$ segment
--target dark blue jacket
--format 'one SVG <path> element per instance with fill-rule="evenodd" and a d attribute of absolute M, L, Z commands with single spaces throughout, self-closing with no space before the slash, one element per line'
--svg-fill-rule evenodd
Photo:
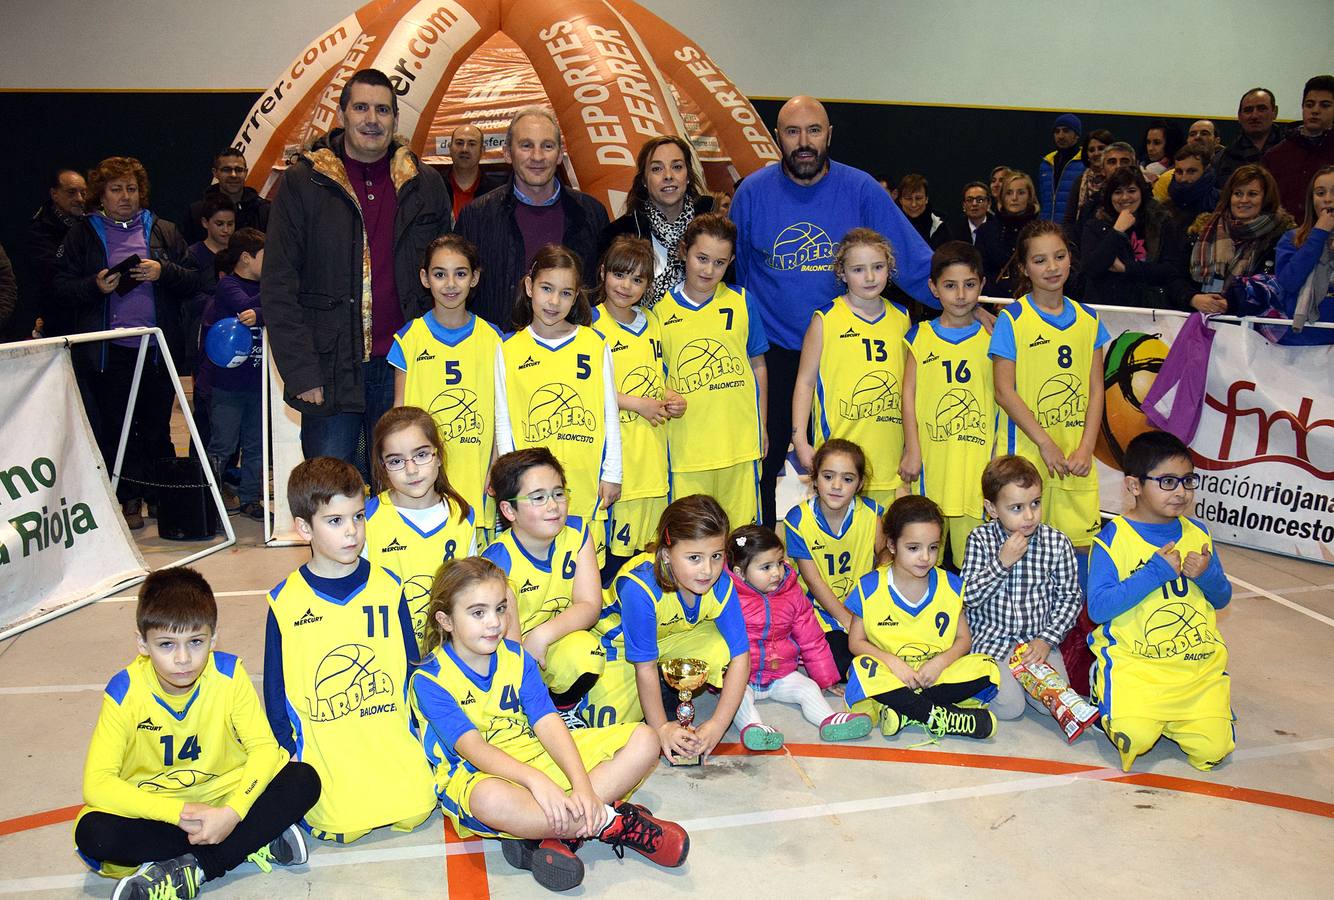
<path fill-rule="evenodd" d="M 1058 181 L 1054 183 L 1054 168 L 1058 152 L 1054 150 L 1044 157 L 1039 167 L 1037 188 L 1040 207 L 1040 218 L 1050 221 L 1063 222 L 1070 192 L 1076 181 L 1085 170 L 1081 148 L 1073 157 L 1069 159 L 1061 172 Z"/>

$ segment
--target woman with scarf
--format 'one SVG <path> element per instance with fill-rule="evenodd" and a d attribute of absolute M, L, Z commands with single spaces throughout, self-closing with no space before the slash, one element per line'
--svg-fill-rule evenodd
<path fill-rule="evenodd" d="M 637 172 L 626 200 L 626 212 L 604 229 L 600 256 L 617 236 L 626 234 L 651 241 L 655 259 L 653 283 L 644 295 L 643 306 L 649 309 L 671 288 L 684 278 L 684 264 L 679 255 L 680 243 L 687 227 L 696 215 L 713 211 L 714 197 L 704 190 L 690 144 L 682 138 L 672 135 L 654 137 L 645 143 L 637 156 Z"/>
<path fill-rule="evenodd" d="M 1294 326 L 1279 343 L 1305 345 L 1334 343 L 1334 329 L 1303 327 L 1310 322 L 1334 322 L 1334 166 L 1324 166 L 1315 173 L 1306 191 L 1304 221 L 1300 227 L 1283 235 L 1276 250 L 1276 271 L 1284 310 L 1294 321 Z"/>
<path fill-rule="evenodd" d="M 1162 205 L 1183 233 L 1200 215 L 1212 212 L 1217 205 L 1220 194 L 1212 165 L 1212 153 L 1205 145 L 1198 143 L 1188 143 L 1175 155 L 1173 168 L 1167 190 L 1169 195 Z"/>
<path fill-rule="evenodd" d="M 1137 166 L 1115 170 L 1107 179 L 1097 213 L 1086 222 L 1080 244 L 1084 277 L 1084 302 L 1147 308 L 1175 308 L 1189 288 L 1184 278 L 1182 236 L 1166 212 L 1151 196 L 1149 188 Z"/>
<path fill-rule="evenodd" d="M 1022 172 L 1012 172 L 1006 179 L 1003 187 L 1001 205 L 995 216 L 977 229 L 975 245 L 982 255 L 986 280 L 984 291 L 987 296 L 1011 297 L 1018 282 L 1017 264 L 1011 265 L 1019 230 L 1038 217 L 1037 193 L 1031 177 Z"/>
<path fill-rule="evenodd" d="M 1194 241 L 1188 256 L 1189 280 L 1194 283 L 1184 291 L 1190 307 L 1207 314 L 1227 313 L 1228 309 L 1225 293 L 1238 278 L 1274 272 L 1277 245 L 1283 234 L 1294 226 L 1293 218 L 1280 208 L 1278 188 L 1272 174 L 1261 165 L 1249 164 L 1238 167 L 1226 182 L 1215 210 L 1198 218 L 1188 230 Z"/>
<path fill-rule="evenodd" d="M 69 229 L 57 258 L 54 288 L 57 304 L 64 308 L 63 318 L 73 323 L 75 332 L 159 326 L 179 368 L 185 361 L 181 303 L 199 290 L 200 276 L 176 227 L 148 210 L 149 184 L 144 166 L 135 158 L 113 157 L 102 160 L 88 175 L 89 197 L 94 211 Z M 152 512 L 153 465 L 161 458 L 175 456 L 169 425 L 175 393 L 161 350 L 150 346 L 142 373 L 118 489 L 126 522 L 132 530 L 144 527 L 140 502 L 148 496 Z M 134 374 L 140 338 L 135 337 L 78 346 L 73 353 L 74 367 L 89 413 L 108 472 L 112 472 Z M 111 271 L 127 260 L 135 263 L 123 272 Z"/>
<path fill-rule="evenodd" d="M 1101 191 L 1105 178 L 1102 166 L 1102 153 L 1115 139 L 1112 133 L 1104 129 L 1097 129 L 1090 132 L 1085 141 L 1082 155 L 1086 164 L 1085 169 L 1076 180 L 1072 187 L 1065 208 L 1063 223 L 1072 236 L 1077 236 L 1077 227 L 1080 210 Z"/>

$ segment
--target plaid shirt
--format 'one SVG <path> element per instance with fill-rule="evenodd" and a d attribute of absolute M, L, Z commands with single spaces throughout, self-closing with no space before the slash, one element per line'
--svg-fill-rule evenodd
<path fill-rule="evenodd" d="M 974 529 L 968 536 L 963 570 L 966 616 L 973 640 L 973 652 L 989 654 L 1002 663 L 1016 644 L 1040 637 L 1056 647 L 1073 624 L 1085 600 L 1079 583 L 1073 545 L 1063 533 L 1045 524 L 1039 525 L 1022 557 L 1008 571 L 1000 562 L 997 555 L 1008 534 L 995 519 Z"/>

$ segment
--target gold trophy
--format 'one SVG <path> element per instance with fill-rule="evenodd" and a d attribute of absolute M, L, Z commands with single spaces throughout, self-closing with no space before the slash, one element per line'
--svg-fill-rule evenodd
<path fill-rule="evenodd" d="M 692 728 L 695 715 L 695 707 L 692 699 L 694 692 L 704 685 L 708 678 L 709 671 L 708 664 L 702 660 L 690 658 L 666 659 L 659 664 L 663 677 L 669 686 L 677 690 L 679 702 L 675 714 L 677 722 L 687 728 Z M 700 756 L 695 756 L 676 760 L 673 765 L 700 765 L 702 761 Z"/>

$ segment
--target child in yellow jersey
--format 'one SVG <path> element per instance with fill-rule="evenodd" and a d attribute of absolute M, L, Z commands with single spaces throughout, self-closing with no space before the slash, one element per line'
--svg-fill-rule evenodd
<path fill-rule="evenodd" d="M 652 311 L 661 324 L 669 386 L 688 402 L 683 414 L 667 422 L 673 497 L 703 494 L 716 498 L 736 526 L 754 522 L 758 514 L 759 462 L 765 455 L 767 399 L 767 372 L 764 357 L 768 344 L 761 320 L 744 290 L 722 283 L 723 274 L 733 259 L 737 236 L 735 224 L 720 214 L 710 213 L 695 217 L 685 231 L 680 250 L 686 278 L 662 297 Z"/>
<path fill-rule="evenodd" d="M 622 473 L 619 413 L 611 355 L 605 341 L 591 328 L 591 308 L 582 286 L 580 258 L 563 246 L 552 244 L 539 250 L 518 291 L 513 316 L 517 331 L 506 339 L 498 351 L 496 370 L 497 449 L 500 454 L 531 447 L 548 447 L 569 475 L 569 490 L 580 516 L 592 522 L 605 520 L 607 508 L 620 496 Z"/>
<path fill-rule="evenodd" d="M 432 295 L 433 309 L 404 326 L 396 335 L 386 361 L 395 368 L 394 406 L 416 406 L 430 413 L 437 426 L 444 449 L 439 458 L 447 464 L 451 480 L 474 515 L 479 532 L 478 541 L 486 542 L 494 525 L 494 507 L 485 492 L 490 464 L 495 456 L 495 357 L 503 337 L 492 324 L 466 311 L 466 302 L 480 275 L 478 251 L 467 239 L 451 234 L 434 239 L 427 247 L 419 278 Z"/>
<path fill-rule="evenodd" d="M 1096 469 L 1093 465 L 1093 453 L 1102 418 L 1104 389 L 1102 348 L 1110 338 L 1095 312 L 1062 295 L 1071 264 L 1069 247 L 1060 224 L 1039 220 L 1026 225 L 1017 238 L 1015 258 L 1020 263 L 1022 296 L 999 313 L 988 351 L 993 360 L 996 402 L 1004 413 L 998 424 L 998 453 L 1023 455 L 1037 466 L 1044 479 L 1043 520 L 1067 535 L 1080 555 L 1081 575 L 1086 574 L 1088 547 L 1101 526 Z"/>
<path fill-rule="evenodd" d="M 936 502 L 945 517 L 949 550 L 955 569 L 962 569 L 968 533 L 982 523 L 983 501 L 980 488 L 982 472 L 993 452 L 996 417 L 992 369 L 988 354 L 990 336 L 974 316 L 983 283 L 983 265 L 980 253 L 970 243 L 955 241 L 944 244 L 933 254 L 928 285 L 943 307 L 939 318 L 914 324 L 905 337 L 904 399 L 905 449 L 899 472 L 905 483 Z"/>
<path fill-rule="evenodd" d="M 667 386 L 660 320 L 646 313 L 641 305 L 647 285 L 653 280 L 653 251 L 647 240 L 623 235 L 614 240 L 602 258 L 599 273 L 600 286 L 593 311 L 594 329 L 605 339 L 611 353 L 620 412 L 622 458 L 624 478 L 619 499 L 609 508 L 603 583 L 607 586 L 624 562 L 647 546 L 667 501 L 668 485 L 667 420 L 685 414 L 686 402 L 678 393 Z"/>
<path fill-rule="evenodd" d="M 551 704 L 533 657 L 503 636 L 511 620 L 506 575 L 487 559 L 467 558 L 445 564 L 433 588 L 428 631 L 429 654 L 410 679 L 410 698 L 442 807 L 460 834 L 501 838 L 505 859 L 517 867 L 531 870 L 538 883 L 552 890 L 566 890 L 581 884 L 585 867 L 575 852 L 584 840 L 600 840 L 621 854 L 627 846 L 662 866 L 676 867 L 685 862 L 690 842 L 683 828 L 625 800 L 657 766 L 657 744 L 649 728 L 633 723 L 569 732 Z"/>
<path fill-rule="evenodd" d="M 874 569 L 884 546 L 881 506 L 865 497 L 867 460 L 859 445 L 841 438 L 831 438 L 815 451 L 811 464 L 814 496 L 797 504 L 785 515 L 786 550 L 797 566 L 802 585 L 814 603 L 816 612 L 842 681 L 846 681 L 852 656 L 848 648 L 847 628 L 853 616 L 843 603 L 861 576 Z"/>
<path fill-rule="evenodd" d="M 741 703 L 750 674 L 749 639 L 736 588 L 726 571 L 725 542 L 729 532 L 726 512 L 713 497 L 694 495 L 673 501 L 660 518 L 655 541 L 646 552 L 630 560 L 614 582 L 613 602 L 604 610 L 599 626 L 608 659 L 606 673 L 590 693 L 586 715 L 593 724 L 645 720 L 657 733 L 662 752 L 670 762 L 708 755 L 726 732 Z M 722 690 L 713 716 L 688 728 L 677 720 L 678 692 L 661 677 L 660 662 L 671 659 L 698 659 L 708 665 L 707 684 Z"/>
<path fill-rule="evenodd" d="M 215 650 L 217 609 L 211 587 L 195 569 L 181 568 L 152 572 L 140 588 L 135 615 L 139 657 L 108 682 L 89 748 L 83 781 L 84 807 L 76 820 L 75 841 L 80 856 L 99 874 L 122 877 L 115 890 L 115 898 L 196 897 L 204 882 L 215 879 L 249 859 L 267 873 L 271 864 L 294 865 L 307 861 L 307 847 L 297 823 L 320 795 L 320 778 L 308 764 L 293 762 L 272 737 L 245 667 L 236 656 Z"/>
<path fill-rule="evenodd" d="M 834 270 L 848 291 L 814 314 L 804 337 L 792 404 L 794 428 L 793 443 L 799 461 L 810 471 L 815 448 L 831 438 L 841 437 L 858 444 L 868 455 L 869 480 L 865 488 L 866 495 L 884 507 L 904 490 L 899 468 L 904 445 L 903 409 L 904 337 L 912 324 L 905 309 L 881 298 L 894 269 L 894 256 L 887 239 L 869 228 L 853 228 L 843 238 L 835 252 Z M 815 442 L 808 440 L 806 423 L 810 423 Z"/>
<path fill-rule="evenodd" d="M 510 621 L 506 637 L 521 644 L 538 665 L 557 709 L 572 727 L 581 726 L 574 710 L 605 669 L 605 653 L 597 636 L 591 631 L 601 613 L 602 599 L 595 548 L 587 521 L 569 514 L 570 501 L 561 464 L 548 449 L 539 447 L 511 452 L 500 457 L 492 468 L 492 480 L 504 529 L 482 554 L 506 573 L 510 587 Z"/>
<path fill-rule="evenodd" d="M 374 482 L 379 493 L 366 504 L 366 539 L 363 555 L 374 565 L 393 571 L 402 585 L 417 642 L 421 643 L 432 579 L 442 562 L 476 553 L 476 532 L 473 510 L 452 485 L 444 467 L 445 453 L 439 430 L 428 413 L 416 406 L 399 406 L 382 415 L 373 432 L 370 460 Z"/>
<path fill-rule="evenodd" d="M 1187 516 L 1193 507 L 1193 490 L 1200 484 L 1187 449 L 1178 438 L 1164 432 L 1150 432 L 1135 437 L 1126 448 L 1123 466 L 1126 490 L 1134 497 L 1133 507 L 1109 522 L 1095 538 L 1090 567 L 1088 614 L 1096 625 L 1088 640 L 1095 659 L 1091 693 L 1102 714 L 1101 724 L 1120 753 L 1123 770 L 1129 771 L 1135 759 L 1152 748 L 1161 735 L 1178 744 L 1193 767 L 1208 771 L 1230 754 L 1235 747 L 1227 648 L 1219 631 L 1215 611 L 1227 605 L 1233 593 L 1204 524 Z"/>
<path fill-rule="evenodd" d="M 849 630 L 849 647 L 855 655 L 845 696 L 851 711 L 871 714 L 887 737 L 897 733 L 905 722 L 922 726 L 932 735 L 955 734 L 984 740 L 993 733 L 996 719 L 984 706 L 997 693 L 998 667 L 991 657 L 971 652 L 970 632 L 963 614 L 963 583 L 959 577 L 936 567 L 943 530 L 943 516 L 932 500 L 912 494 L 895 501 L 884 516 L 884 531 L 892 562 L 863 576 L 845 602 L 853 617 Z"/>
<path fill-rule="evenodd" d="M 300 463 L 289 476 L 288 498 L 298 533 L 310 542 L 311 559 L 269 592 L 264 671 L 265 708 L 275 738 L 293 757 L 314 766 L 323 784 L 322 795 L 303 822 L 316 838 L 343 843 L 355 841 L 376 827 L 392 824 L 395 830 L 408 831 L 423 823 L 436 806 L 431 774 L 418 746 L 406 701 L 406 676 L 419 654 L 401 584 L 395 574 L 360 557 L 365 540 L 365 488 L 359 474 L 350 464 L 330 457 L 319 457 Z"/>

